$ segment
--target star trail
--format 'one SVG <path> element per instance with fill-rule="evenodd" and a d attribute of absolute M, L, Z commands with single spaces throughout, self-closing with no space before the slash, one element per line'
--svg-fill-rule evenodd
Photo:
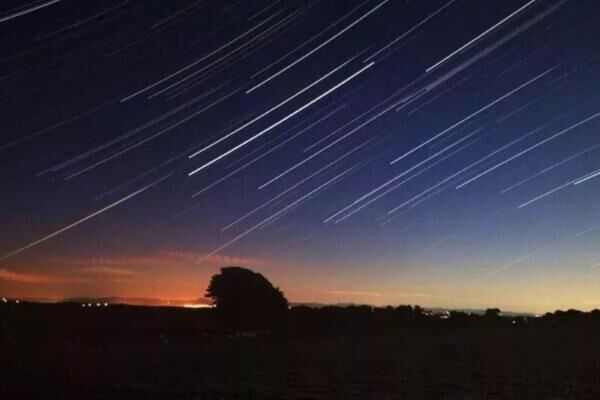
<path fill-rule="evenodd" d="M 33 285 L 0 277 L 0 294 L 49 297 L 99 294 L 104 295 L 162 296 L 160 281 L 169 278 L 165 292 L 198 297 L 215 268 L 214 256 L 257 260 L 253 267 L 270 271 L 284 286 L 292 300 L 370 302 L 374 299 L 359 295 L 376 287 L 380 304 L 421 301 L 399 296 L 403 292 L 427 293 L 432 306 L 483 307 L 494 304 L 517 310 L 543 310 L 562 307 L 592 308 L 600 304 L 599 285 L 591 265 L 599 259 L 600 210 L 597 199 L 600 194 L 600 89 L 599 27 L 594 18 L 600 7 L 593 1 L 544 0 L 489 2 L 445 1 L 191 1 L 38 1 L 25 3 L 11 0 L 0 5 L 0 100 L 3 104 L 0 146 L 2 190 L 1 205 L 0 266 L 13 274 L 76 275 L 72 260 L 109 258 L 146 277 L 145 284 L 102 282 L 92 285 Z M 193 253 L 198 257 L 187 268 L 163 259 L 161 270 L 126 261 L 145 254 Z M 313 298 L 318 291 L 339 293 L 336 298 Z"/>

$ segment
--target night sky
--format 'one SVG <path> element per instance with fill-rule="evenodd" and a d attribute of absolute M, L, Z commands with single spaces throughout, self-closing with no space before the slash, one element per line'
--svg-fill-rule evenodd
<path fill-rule="evenodd" d="M 308 1 L 141 1 L 4 1 L 0 7 L 0 180 L 0 295 L 57 299 L 75 296 L 110 296 L 192 299 L 202 296 L 211 275 L 224 265 L 244 265 L 266 274 L 292 301 L 343 302 L 459 307 L 489 307 L 536 312 L 570 308 L 589 309 L 600 307 L 600 50 L 599 6 L 595 0 Z"/>

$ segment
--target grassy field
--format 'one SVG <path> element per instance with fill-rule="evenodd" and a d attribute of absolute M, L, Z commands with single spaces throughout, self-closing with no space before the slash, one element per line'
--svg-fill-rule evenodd
<path fill-rule="evenodd" d="M 510 318 L 489 322 L 482 320 L 438 320 L 430 318 L 411 322 L 394 321 L 377 314 L 340 317 L 338 311 L 291 310 L 287 331 L 276 334 L 232 335 L 219 331 L 212 310 L 192 310 L 175 308 L 114 306 L 85 309 L 78 305 L 11 304 L 1 306 L 0 393 L 6 399 L 27 398 L 145 399 L 153 398 L 196 399 L 547 399 L 600 399 L 600 325 L 597 320 L 514 322 Z M 329 314 L 338 312 L 338 321 Z"/>

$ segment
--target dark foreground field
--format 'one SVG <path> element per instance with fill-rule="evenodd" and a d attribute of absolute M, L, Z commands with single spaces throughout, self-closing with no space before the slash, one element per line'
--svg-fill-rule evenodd
<path fill-rule="evenodd" d="M 557 313 L 536 319 L 488 318 L 456 314 L 445 320 L 421 314 L 410 308 L 371 309 L 366 307 L 311 309 L 301 307 L 290 310 L 287 328 L 276 334 L 255 334 L 232 335 L 219 331 L 212 310 L 114 306 L 87 309 L 78 305 L 0 304 L 0 399 L 36 398 L 45 399 L 340 399 L 600 399 L 600 320 L 598 313 L 584 314 L 575 312 Z"/>

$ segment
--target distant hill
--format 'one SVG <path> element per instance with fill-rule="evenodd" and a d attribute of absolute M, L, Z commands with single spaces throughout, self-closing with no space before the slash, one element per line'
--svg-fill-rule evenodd
<path fill-rule="evenodd" d="M 462 309 L 456 309 L 434 308 L 425 308 L 425 310 L 429 311 L 436 314 L 448 311 L 449 312 L 453 311 L 458 312 L 463 312 L 469 314 L 481 315 L 485 314 L 486 310 L 484 309 L 472 309 L 468 308 Z M 536 315 L 532 313 L 508 311 L 502 310 L 501 315 L 509 317 L 533 317 Z"/>
<path fill-rule="evenodd" d="M 179 307 L 193 305 L 211 305 L 210 299 L 203 298 L 186 300 L 175 300 L 137 297 L 74 297 L 61 300 L 45 298 L 20 298 L 20 301 L 36 303 L 89 303 L 93 304 L 100 303 L 119 304 L 143 306 L 168 306 Z M 368 304 L 352 303 L 329 303 L 307 302 L 290 302 L 291 307 L 303 306 L 314 308 L 332 307 L 368 306 L 376 307 Z M 452 309 L 437 307 L 424 307 L 423 309 L 433 314 L 439 314 L 453 311 L 464 312 L 469 314 L 482 315 L 485 313 L 485 309 L 471 309 L 467 308 L 461 309 Z M 502 315 L 509 317 L 533 317 L 537 315 L 532 313 L 507 311 L 501 310 Z M 12 302 L 17 299 L 7 299 Z"/>
<path fill-rule="evenodd" d="M 202 298 L 198 299 L 182 300 L 159 299 L 153 298 L 117 297 L 76 297 L 72 298 L 66 298 L 61 302 L 70 303 L 91 303 L 93 304 L 98 303 L 121 304 L 147 306 L 176 306 L 176 307 L 193 304 L 210 304 L 210 300 Z"/>
<path fill-rule="evenodd" d="M 329 304 L 325 303 L 307 302 L 301 302 L 297 303 L 290 303 L 291 306 L 302 306 L 314 308 L 320 308 L 330 306 L 340 307 L 361 306 L 382 307 L 386 306 L 373 306 L 368 304 L 350 303 L 333 303 Z M 486 309 L 471 309 L 467 308 L 461 309 L 455 309 L 436 307 L 422 307 L 426 311 L 435 314 L 439 314 L 447 312 L 464 312 L 468 314 L 482 315 L 485 314 Z M 522 312 L 506 311 L 502 310 L 500 314 L 510 317 L 533 317 L 536 315 L 532 313 Z"/>
<path fill-rule="evenodd" d="M 347 303 L 328 303 L 306 302 L 301 302 L 295 303 L 291 302 L 289 305 L 293 307 L 302 306 L 314 308 L 331 307 L 329 306 L 340 307 L 346 307 L 363 305 L 365 304 Z"/>

